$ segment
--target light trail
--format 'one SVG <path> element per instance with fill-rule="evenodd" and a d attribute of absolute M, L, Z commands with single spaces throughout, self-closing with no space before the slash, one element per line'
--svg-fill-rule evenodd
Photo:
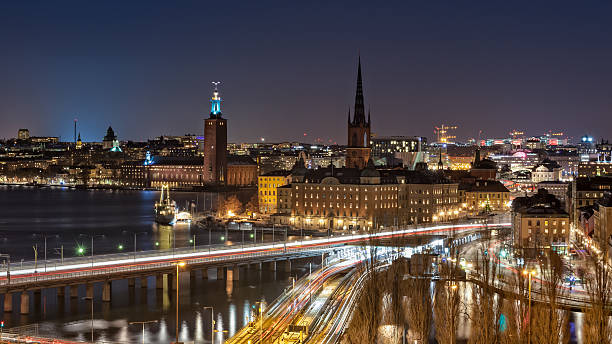
<path fill-rule="evenodd" d="M 199 247 L 200 251 L 192 252 L 190 248 L 189 251 L 175 253 L 154 251 L 141 252 L 136 256 L 126 257 L 125 254 L 119 255 L 103 255 L 95 256 L 93 261 L 82 258 L 67 259 L 67 263 L 52 266 L 47 264 L 45 272 L 39 270 L 43 267 L 14 268 L 10 270 L 11 284 L 18 284 L 21 280 L 27 284 L 26 279 L 37 278 L 44 278 L 48 280 L 70 278 L 71 273 L 96 272 L 100 275 L 105 273 L 110 274 L 157 268 L 171 267 L 174 262 L 181 261 L 199 263 L 207 263 L 195 261 L 203 259 L 221 258 L 225 257 L 239 259 L 243 256 L 248 259 L 248 255 L 264 253 L 289 254 L 299 254 L 300 250 L 311 249 L 330 249 L 336 246 L 399 237 L 426 234 L 444 233 L 452 230 L 458 233 L 477 229 L 488 228 L 493 229 L 510 226 L 512 223 L 500 223 L 496 224 L 471 224 L 441 225 L 400 230 L 392 230 L 376 233 L 343 235 L 334 237 L 288 242 L 265 244 L 254 246 L 222 249 L 211 251 L 209 247 Z M 0 285 L 7 285 L 7 272 L 3 270 L 0 274 Z M 78 263 L 72 262 L 78 259 Z M 34 265 L 30 261 L 28 265 Z"/>

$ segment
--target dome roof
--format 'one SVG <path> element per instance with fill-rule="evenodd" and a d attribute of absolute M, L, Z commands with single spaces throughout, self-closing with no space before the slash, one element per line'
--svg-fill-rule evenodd
<path fill-rule="evenodd" d="M 362 170 L 360 176 L 363 177 L 380 177 L 380 172 L 376 169 L 372 160 L 370 160 L 372 159 L 368 160 L 368 164 L 366 168 Z"/>

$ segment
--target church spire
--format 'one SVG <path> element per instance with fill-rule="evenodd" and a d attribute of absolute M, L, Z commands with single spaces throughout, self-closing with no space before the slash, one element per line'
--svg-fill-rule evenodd
<path fill-rule="evenodd" d="M 365 117 L 364 100 L 362 82 L 361 65 L 359 56 L 358 67 L 357 84 L 355 102 L 354 116 L 353 120 L 353 124 L 365 124 Z"/>

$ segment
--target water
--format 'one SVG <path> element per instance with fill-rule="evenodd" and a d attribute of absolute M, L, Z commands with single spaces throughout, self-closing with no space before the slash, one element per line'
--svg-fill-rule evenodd
<path fill-rule="evenodd" d="M 186 225 L 172 227 L 156 225 L 153 220 L 153 204 L 160 193 L 149 191 L 115 191 L 36 188 L 0 186 L 0 253 L 10 254 L 13 265 L 22 260 L 34 260 L 33 246 L 37 247 L 39 260 L 44 260 L 44 241 L 47 237 L 47 259 L 56 259 L 60 257 L 62 245 L 65 257 L 78 255 L 77 248 L 84 247 L 88 256 L 91 249 L 91 236 L 94 235 L 94 254 L 121 252 L 120 245 L 126 250 L 133 250 L 134 233 L 137 233 L 137 250 L 165 249 L 193 245 L 189 241 L 195 235 L 197 245 L 209 244 L 208 228 Z M 251 306 L 263 299 L 271 303 L 290 283 L 289 275 L 300 276 L 306 273 L 306 266 L 297 263 L 291 273 L 251 270 L 242 272 L 239 281 L 204 280 L 198 276 L 189 291 L 180 291 L 180 340 L 210 343 L 210 310 L 204 310 L 204 306 L 213 306 L 217 329 L 229 332 L 216 334 L 215 343 L 231 336 L 247 323 L 251 314 Z M 135 289 L 128 288 L 126 280 L 114 281 L 111 304 L 101 302 L 101 285 L 94 286 L 93 318 L 94 336 L 95 342 L 134 343 L 142 342 L 142 326 L 128 323 L 153 320 L 158 322 L 145 325 L 145 343 L 167 343 L 174 340 L 176 299 L 173 294 L 154 289 L 154 280 L 149 278 L 149 289 L 140 289 L 138 281 Z M 36 302 L 33 295 L 29 315 L 23 316 L 19 312 L 1 313 L 6 328 L 22 327 L 29 333 L 75 340 L 89 341 L 91 337 L 91 302 L 83 299 L 85 290 L 83 285 L 78 299 L 58 299 L 54 289 L 43 290 L 40 296 L 42 302 Z M 204 194 L 174 192 L 172 196 L 180 206 L 191 200 L 204 203 Z M 225 232 L 221 230 L 211 232 L 212 243 L 221 243 Z M 242 233 L 230 233 L 230 240 L 240 241 Z M 14 306 L 19 305 L 18 300 L 14 299 Z"/>

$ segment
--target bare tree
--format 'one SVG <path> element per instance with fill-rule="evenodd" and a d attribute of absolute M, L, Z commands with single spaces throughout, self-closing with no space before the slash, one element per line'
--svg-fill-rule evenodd
<path fill-rule="evenodd" d="M 566 311 L 560 308 L 559 302 L 560 298 L 565 296 L 565 289 L 562 288 L 564 277 L 564 266 L 561 257 L 555 252 L 548 248 L 539 260 L 540 264 L 542 295 L 542 303 L 538 303 L 532 306 L 531 325 L 531 335 L 533 343 L 567 343 L 569 340 L 568 325 L 569 317 Z"/>
<path fill-rule="evenodd" d="M 430 289 L 431 283 L 431 279 L 418 276 L 414 276 L 413 278 L 407 280 L 410 292 L 409 299 L 409 304 L 407 312 L 411 337 L 416 343 L 428 343 L 432 319 L 432 303 Z"/>
<path fill-rule="evenodd" d="M 457 331 L 461 309 L 461 299 L 460 295 L 462 288 L 458 280 L 460 274 L 460 270 L 458 264 L 458 253 L 455 251 L 450 258 L 439 266 L 440 281 L 436 282 L 434 295 L 435 337 L 439 344 L 455 344 L 457 341 Z"/>
<path fill-rule="evenodd" d="M 502 328 L 501 324 L 502 306 L 503 301 L 496 296 L 495 285 L 500 269 L 499 263 L 495 260 L 491 259 L 490 255 L 485 253 L 489 245 L 486 240 L 484 245 L 477 255 L 475 264 L 476 280 L 472 289 L 472 297 L 470 307 L 470 315 L 472 332 L 468 341 L 469 344 L 481 344 L 500 343 L 502 336 Z"/>
<path fill-rule="evenodd" d="M 595 249 L 587 259 L 587 269 L 585 273 L 585 284 L 589 300 L 589 304 L 584 310 L 585 315 L 583 329 L 584 344 L 599 343 L 612 343 L 612 331 L 609 320 L 611 315 L 610 304 L 612 297 L 612 285 L 610 271 L 611 267 L 609 261 L 607 246 L 607 241 L 603 238 L 594 238 L 595 240 L 603 250 L 600 255 Z"/>

